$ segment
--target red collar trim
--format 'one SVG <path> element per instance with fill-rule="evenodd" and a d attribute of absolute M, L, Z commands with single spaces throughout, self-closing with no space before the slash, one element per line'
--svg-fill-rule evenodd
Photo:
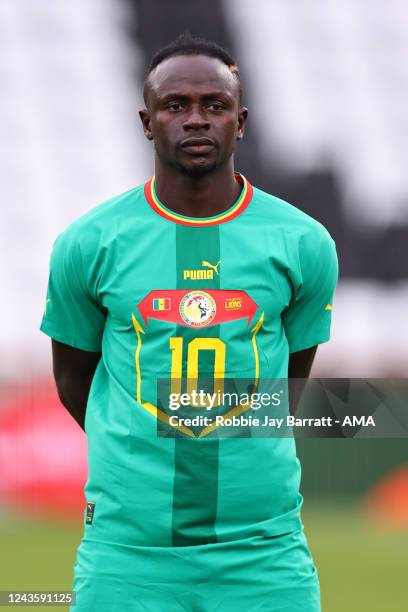
<path fill-rule="evenodd" d="M 162 204 L 155 193 L 154 180 L 154 176 L 145 184 L 144 189 L 145 196 L 148 203 L 154 211 L 162 217 L 173 222 L 185 225 L 199 227 L 221 224 L 232 220 L 242 213 L 248 206 L 253 196 L 253 189 L 251 185 L 244 176 L 239 173 L 235 173 L 236 180 L 241 183 L 243 187 L 239 197 L 232 207 L 225 211 L 212 217 L 200 218 L 191 217 L 182 215 L 171 210 Z"/>

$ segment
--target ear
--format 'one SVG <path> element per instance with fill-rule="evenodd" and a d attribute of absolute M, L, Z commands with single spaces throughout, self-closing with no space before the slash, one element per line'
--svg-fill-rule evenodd
<path fill-rule="evenodd" d="M 151 122 L 150 115 L 147 109 L 143 109 L 139 111 L 139 114 L 142 124 L 145 137 L 149 140 L 153 140 L 153 137 L 151 127 Z"/>
<path fill-rule="evenodd" d="M 245 107 L 241 107 L 238 113 L 238 126 L 236 140 L 241 140 L 242 139 L 244 135 L 246 122 L 248 114 L 248 109 Z"/>

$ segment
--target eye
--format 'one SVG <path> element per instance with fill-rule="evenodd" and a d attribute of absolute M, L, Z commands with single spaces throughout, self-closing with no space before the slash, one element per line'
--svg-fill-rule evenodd
<path fill-rule="evenodd" d="M 178 102 L 172 102 L 167 105 L 167 109 L 174 112 L 177 112 L 183 109 L 182 105 Z"/>
<path fill-rule="evenodd" d="M 214 102 L 209 105 L 209 109 L 215 111 L 220 111 L 225 109 L 225 107 L 222 103 L 218 102 Z"/>

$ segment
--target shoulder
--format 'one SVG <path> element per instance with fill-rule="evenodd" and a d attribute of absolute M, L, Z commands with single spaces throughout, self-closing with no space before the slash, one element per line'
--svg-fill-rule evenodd
<path fill-rule="evenodd" d="M 50 268 L 54 276 L 59 274 L 70 278 L 71 282 L 76 279 L 95 297 L 97 294 L 98 284 L 105 269 L 113 269 L 108 267 L 109 256 L 116 252 L 119 234 L 122 227 L 127 227 L 129 218 L 133 210 L 139 208 L 141 194 L 143 194 L 143 184 L 133 189 L 110 199 L 95 207 L 74 221 L 61 233 L 57 237 L 52 248 Z"/>
<path fill-rule="evenodd" d="M 115 196 L 107 200 L 96 206 L 70 224 L 66 228 L 57 238 L 56 243 L 63 243 L 68 246 L 71 243 L 88 243 L 98 239 L 102 236 L 113 234 L 117 231 L 118 225 L 127 215 L 133 209 L 137 206 L 138 202 L 143 195 L 143 191 L 144 185 L 142 184 L 128 191 Z"/>
<path fill-rule="evenodd" d="M 335 242 L 326 228 L 318 221 L 295 206 L 282 199 L 254 187 L 254 196 L 252 214 L 257 227 L 262 226 L 263 230 L 270 234 L 270 242 L 281 245 L 284 259 L 288 268 L 302 281 L 307 277 L 313 278 L 318 276 L 318 270 L 325 268 L 333 278 L 338 274 L 338 260 Z"/>
<path fill-rule="evenodd" d="M 309 243 L 314 241 L 325 242 L 334 242 L 327 229 L 318 221 L 292 204 L 278 197 L 254 187 L 254 214 L 261 217 L 264 223 L 272 228 L 281 230 L 287 235 L 303 242 Z"/>

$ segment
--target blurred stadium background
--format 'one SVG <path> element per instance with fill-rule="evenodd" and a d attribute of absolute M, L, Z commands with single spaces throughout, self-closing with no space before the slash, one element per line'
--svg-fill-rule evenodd
<path fill-rule="evenodd" d="M 323 377 L 407 377 L 408 327 L 406 321 L 408 298 L 408 37 L 408 12 L 405 0 L 205 0 L 85 0 L 42 2 L 31 0 L 2 0 L 0 7 L 0 67 L 3 84 L 0 108 L 2 135 L 0 147 L 2 222 L 0 229 L 2 298 L 0 302 L 0 546 L 1 554 L 0 589 L 70 589 L 75 549 L 82 532 L 83 485 L 86 475 L 86 444 L 84 436 L 59 405 L 51 380 L 50 341 L 38 331 L 44 305 L 50 251 L 55 237 L 75 218 L 107 198 L 146 180 L 152 172 L 152 153 L 141 133 L 137 112 L 142 107 L 141 85 L 146 64 L 154 51 L 184 30 L 216 40 L 238 57 L 250 113 L 248 134 L 237 155 L 237 166 L 255 185 L 286 199 L 324 223 L 338 244 L 341 278 L 335 302 L 331 343 L 320 347 L 312 375 Z M 408 453 L 406 440 L 303 440 L 297 444 L 303 464 L 304 520 L 321 578 L 325 612 L 400 611 L 407 610 L 408 526 Z"/>

